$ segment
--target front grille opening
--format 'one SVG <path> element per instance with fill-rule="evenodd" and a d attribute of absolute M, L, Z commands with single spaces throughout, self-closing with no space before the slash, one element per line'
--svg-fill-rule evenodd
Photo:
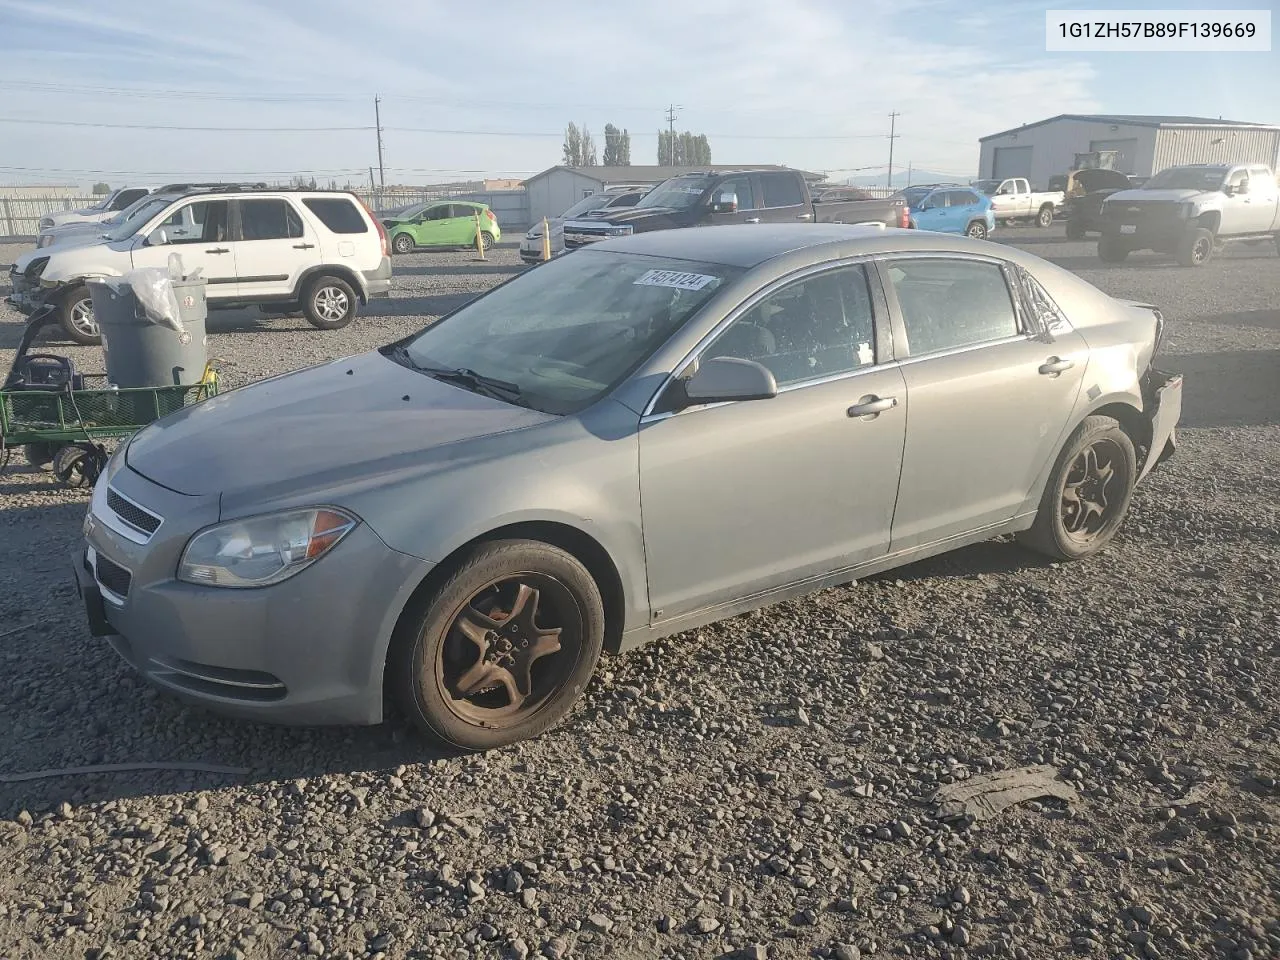
<path fill-rule="evenodd" d="M 108 488 L 107 495 L 107 506 L 128 525 L 150 536 L 160 526 L 161 519 L 129 501 L 124 498 L 113 489 Z"/>
<path fill-rule="evenodd" d="M 103 588 L 120 597 L 127 597 L 131 582 L 131 573 L 125 568 L 105 557 L 99 553 L 95 560 L 97 581 Z"/>

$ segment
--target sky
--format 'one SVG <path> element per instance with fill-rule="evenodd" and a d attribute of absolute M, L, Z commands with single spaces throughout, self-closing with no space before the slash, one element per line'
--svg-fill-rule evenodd
<path fill-rule="evenodd" d="M 1280 53 L 1046 53 L 1044 9 L 1094 9 L 1104 3 L 936 0 L 649 0 L 642 5 L 580 0 L 366 3 L 343 0 L 0 0 L 0 183 L 162 182 L 183 178 L 311 176 L 364 183 L 378 163 L 373 100 L 379 96 L 387 183 L 424 183 L 481 177 L 524 177 L 558 163 L 565 124 L 586 125 L 602 148 L 605 122 L 630 130 L 633 163 L 652 164 L 667 105 L 677 104 L 676 129 L 708 134 L 716 163 L 778 163 L 843 177 L 887 173 L 891 113 L 895 113 L 894 165 L 968 177 L 977 174 L 978 137 L 1063 112 L 1199 115 L 1280 125 Z M 1199 0 L 1187 9 L 1275 8 L 1278 0 L 1226 3 Z M 1171 4 L 1130 0 L 1124 8 L 1169 8 Z"/>

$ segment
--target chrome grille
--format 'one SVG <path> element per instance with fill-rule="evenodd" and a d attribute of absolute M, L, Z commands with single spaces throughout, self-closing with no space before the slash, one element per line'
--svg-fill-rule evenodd
<path fill-rule="evenodd" d="M 140 533 L 144 534 L 149 538 L 158 528 L 162 522 L 161 518 L 153 514 L 132 501 L 125 498 L 114 489 L 108 487 L 106 501 L 108 507 L 121 521 Z"/>

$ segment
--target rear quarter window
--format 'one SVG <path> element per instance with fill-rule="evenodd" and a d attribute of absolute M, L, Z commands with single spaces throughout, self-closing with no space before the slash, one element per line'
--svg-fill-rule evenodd
<path fill-rule="evenodd" d="M 368 232 L 369 227 L 364 218 L 351 200 L 347 198 L 308 198 L 303 200 L 304 206 L 319 218 L 322 223 L 332 232 L 340 234 L 356 234 Z"/>

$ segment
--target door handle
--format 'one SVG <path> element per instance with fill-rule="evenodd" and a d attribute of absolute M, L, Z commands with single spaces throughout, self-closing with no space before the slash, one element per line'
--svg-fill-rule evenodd
<path fill-rule="evenodd" d="M 216 254 L 224 254 L 230 252 L 228 248 L 214 248 L 212 249 L 206 249 L 205 253 Z"/>
<path fill-rule="evenodd" d="M 754 218 L 748 218 L 743 222 L 751 224 L 759 223 L 761 218 L 756 217 Z"/>
<path fill-rule="evenodd" d="M 814 217 L 812 213 L 803 213 L 796 216 L 798 220 L 810 220 Z"/>
<path fill-rule="evenodd" d="M 1074 367 L 1074 362 L 1069 360 L 1064 360 L 1057 357 L 1051 357 L 1043 364 L 1038 368 L 1038 372 L 1043 375 L 1057 376 L 1063 372 Z"/>
<path fill-rule="evenodd" d="M 302 250 L 314 248 L 315 245 L 308 243 L 299 244 L 293 245 L 293 248 Z"/>
<path fill-rule="evenodd" d="M 851 418 L 874 417 L 895 407 L 898 402 L 896 397 L 878 397 L 873 394 L 860 399 L 858 403 L 848 408 L 847 416 Z"/>

